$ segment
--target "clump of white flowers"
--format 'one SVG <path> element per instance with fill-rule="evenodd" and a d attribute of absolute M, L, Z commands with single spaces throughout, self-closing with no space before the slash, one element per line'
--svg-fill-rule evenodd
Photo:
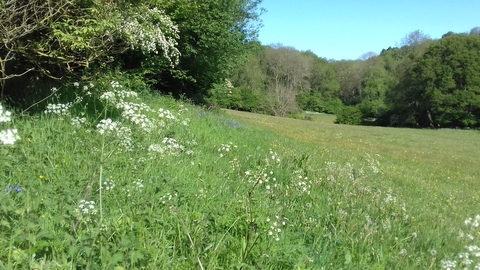
<path fill-rule="evenodd" d="M 133 150 L 133 142 L 131 128 L 123 126 L 120 122 L 107 118 L 108 119 L 103 119 L 96 125 L 97 131 L 100 135 L 113 136 L 119 139 L 120 145 L 124 147 L 127 152 Z"/>
<path fill-rule="evenodd" d="M 164 138 L 162 141 L 162 142 L 165 146 L 164 148 L 166 152 L 172 155 L 177 155 L 182 151 L 184 150 L 184 146 L 179 144 L 175 139 L 171 138 Z"/>
<path fill-rule="evenodd" d="M 106 191 L 110 191 L 114 189 L 115 185 L 115 183 L 113 179 L 109 178 L 105 178 L 104 182 L 103 180 L 102 183 L 103 187 Z"/>
<path fill-rule="evenodd" d="M 75 128 L 79 128 L 83 126 L 86 122 L 86 118 L 85 117 L 79 118 L 81 117 L 73 117 L 71 120 L 72 127 L 73 125 Z"/>
<path fill-rule="evenodd" d="M 92 201 L 81 200 L 79 205 L 79 209 L 82 214 L 94 214 L 96 213 L 95 208 L 95 203 L 96 202 Z"/>
<path fill-rule="evenodd" d="M 267 235 L 275 239 L 275 241 L 279 241 L 280 239 L 280 234 L 282 231 L 282 227 L 286 226 L 286 218 L 282 218 L 276 214 L 275 219 L 272 220 L 269 218 L 266 219 L 267 223 L 271 226 L 269 226 L 269 230 L 267 230 Z"/>
<path fill-rule="evenodd" d="M 162 144 L 151 144 L 148 148 L 149 154 L 152 158 L 157 154 L 174 155 L 178 155 L 183 151 L 185 150 L 185 147 L 177 142 L 175 139 L 166 137 L 162 140 Z"/>
<path fill-rule="evenodd" d="M 122 110 L 122 117 L 127 120 L 128 120 L 138 126 L 146 132 L 150 132 L 154 127 L 155 129 L 155 124 L 144 114 L 141 112 L 150 112 L 152 111 L 149 106 L 143 103 L 138 103 L 126 102 L 122 101 L 116 104 L 116 108 Z"/>
<path fill-rule="evenodd" d="M 233 144 L 232 142 L 228 142 L 230 143 L 222 144 L 221 145 L 219 149 L 218 147 L 219 156 L 222 157 L 228 153 L 233 149 L 231 148 L 238 148 L 238 146 Z"/>
<path fill-rule="evenodd" d="M 106 119 L 102 119 L 97 125 L 97 131 L 102 135 L 107 134 L 109 133 L 117 130 L 121 124 L 118 122 L 108 118 Z"/>
<path fill-rule="evenodd" d="M 308 177 L 304 176 L 302 176 L 301 171 L 294 171 L 294 177 L 293 181 L 296 182 L 295 185 L 299 191 L 303 193 L 310 194 L 310 191 L 312 182 L 308 180 Z"/>
<path fill-rule="evenodd" d="M 13 145 L 16 141 L 20 139 L 17 129 L 8 129 L 4 130 L 0 130 L 0 141 L 5 145 Z M 11 112 L 4 110 L 2 105 L 0 103 L 0 123 L 7 123 L 11 121 Z"/>
<path fill-rule="evenodd" d="M 442 267 L 444 269 L 457 269 L 457 265 L 461 269 L 480 269 L 480 244 L 478 236 L 480 235 L 480 215 L 477 215 L 473 218 L 467 218 L 464 223 L 466 228 L 464 230 L 460 230 L 460 238 L 464 239 L 466 244 L 464 251 L 457 254 L 458 260 L 451 260 L 445 259 L 441 261 Z"/>
<path fill-rule="evenodd" d="M 126 98 L 138 98 L 138 93 L 131 91 L 123 90 L 123 86 L 118 82 L 116 81 L 112 81 L 111 80 L 110 85 L 112 91 L 107 91 L 101 94 L 99 98 L 100 100 L 108 102 L 112 104 L 116 104 L 117 105 L 121 103 L 123 103 Z"/>
<path fill-rule="evenodd" d="M 47 114 L 66 115 L 70 114 L 69 113 L 70 108 L 74 105 L 73 104 L 72 102 L 69 102 L 65 104 L 48 104 L 46 110 L 44 111 L 46 115 Z"/>
<path fill-rule="evenodd" d="M 90 222 L 94 221 L 94 219 L 97 213 L 97 210 L 95 206 L 95 201 L 90 201 L 83 199 L 82 199 L 79 204 L 78 208 L 74 210 L 80 220 L 82 220 L 86 222 Z"/>
<path fill-rule="evenodd" d="M 170 110 L 166 110 L 162 108 L 160 108 L 158 112 L 159 118 L 164 118 L 172 120 L 176 120 L 176 118 Z"/>
<path fill-rule="evenodd" d="M 132 49 L 138 49 L 147 54 L 153 53 L 157 54 L 162 53 L 163 57 L 169 61 L 171 66 L 178 65 L 180 53 L 176 47 L 179 36 L 179 32 L 178 28 L 164 12 L 154 8 L 131 14 L 123 19 L 120 26 L 123 36 Z"/>

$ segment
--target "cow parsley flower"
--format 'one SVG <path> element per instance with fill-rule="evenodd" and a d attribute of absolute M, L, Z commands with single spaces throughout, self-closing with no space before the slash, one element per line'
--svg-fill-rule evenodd
<path fill-rule="evenodd" d="M 0 131 L 0 141 L 5 145 L 14 145 L 16 141 L 20 139 L 17 129 L 6 129 L 8 130 L 4 130 Z"/>
<path fill-rule="evenodd" d="M 10 122 L 11 120 L 11 112 L 7 111 L 4 111 L 4 110 L 1 104 L 0 105 L 0 123 L 5 122 Z"/>
<path fill-rule="evenodd" d="M 115 183 L 113 179 L 107 178 L 103 181 L 102 182 L 103 188 L 107 191 L 111 191 L 115 187 Z"/>
<path fill-rule="evenodd" d="M 92 201 L 81 200 L 79 205 L 79 209 L 81 214 L 95 214 L 96 212 L 95 207 L 95 203 L 96 202 Z"/>
<path fill-rule="evenodd" d="M 100 120 L 99 124 L 97 124 L 97 131 L 102 135 L 106 133 L 112 132 L 116 130 L 120 124 L 120 123 L 108 118 L 109 119 L 104 119 Z"/>
<path fill-rule="evenodd" d="M 5 145 L 11 145 L 15 144 L 16 141 L 20 139 L 17 129 L 7 129 L 5 130 L 0 130 L 0 141 Z M 11 112 L 4 110 L 2 105 L 0 103 L 0 123 L 6 123 L 11 121 Z"/>
<path fill-rule="evenodd" d="M 46 114 L 67 115 L 68 115 L 69 111 L 69 109 L 73 107 L 73 103 L 71 102 L 64 104 L 48 104 L 46 110 L 43 112 Z"/>
<path fill-rule="evenodd" d="M 71 123 L 73 127 L 78 128 L 82 127 L 86 122 L 86 118 L 75 117 L 71 119 Z"/>

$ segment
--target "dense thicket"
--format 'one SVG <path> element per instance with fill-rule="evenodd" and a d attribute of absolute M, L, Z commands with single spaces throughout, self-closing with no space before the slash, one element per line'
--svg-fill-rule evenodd
<path fill-rule="evenodd" d="M 234 65 L 242 61 L 249 46 L 249 41 L 255 38 L 259 23 L 259 4 L 262 0 L 171 0 L 167 1 L 153 0 L 140 1 L 136 0 L 68 0 L 48 1 L 0 0 L 0 98 L 8 97 L 14 100 L 34 94 L 29 87 L 36 81 L 36 86 L 61 84 L 70 79 L 93 79 L 97 76 L 113 70 L 136 77 L 165 92 L 192 97 L 204 97 L 213 84 L 221 82 L 228 77 Z"/>
<path fill-rule="evenodd" d="M 480 127 L 480 37 L 477 26 L 467 34 L 446 33 L 440 40 L 434 40 L 420 31 L 415 31 L 405 36 L 400 43 L 400 47 L 391 47 L 382 51 L 379 55 L 371 52 L 363 55 L 357 60 L 328 61 L 315 55 L 310 51 L 302 52 L 290 47 L 278 45 L 262 46 L 256 43 L 256 48 L 249 56 L 246 64 L 238 67 L 231 78 L 232 85 L 228 88 L 219 84 L 211 94 L 211 100 L 224 107 L 262 112 L 280 116 L 294 114 L 302 110 L 337 114 L 337 122 L 349 124 L 372 124 L 390 126 L 429 127 Z"/>

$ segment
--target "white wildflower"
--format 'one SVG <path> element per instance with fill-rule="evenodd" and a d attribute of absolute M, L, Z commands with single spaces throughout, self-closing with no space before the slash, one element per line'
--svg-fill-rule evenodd
<path fill-rule="evenodd" d="M 102 135 L 110 131 L 115 131 L 120 124 L 119 122 L 112 121 L 112 120 L 108 118 L 109 119 L 102 119 L 98 125 L 97 123 L 97 131 Z"/>
<path fill-rule="evenodd" d="M 96 202 L 92 201 L 81 200 L 79 205 L 79 209 L 82 214 L 94 214 L 97 212 L 93 210 L 96 208 L 95 207 L 95 203 Z"/>
<path fill-rule="evenodd" d="M 5 145 L 11 145 L 15 144 L 16 141 L 20 139 L 17 129 L 9 129 L 5 130 L 1 130 L 0 133 L 0 141 Z"/>
<path fill-rule="evenodd" d="M 46 110 L 43 112 L 46 114 L 66 115 L 68 115 L 69 111 L 70 108 L 73 107 L 73 103 L 69 102 L 70 103 L 62 104 L 48 104 Z"/>
<path fill-rule="evenodd" d="M 85 124 L 86 120 L 86 118 L 75 117 L 71 119 L 71 123 L 75 128 L 79 128 L 83 126 Z"/>

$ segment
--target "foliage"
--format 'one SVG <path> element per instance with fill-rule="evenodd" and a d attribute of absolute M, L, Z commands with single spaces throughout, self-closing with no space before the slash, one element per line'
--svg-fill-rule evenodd
<path fill-rule="evenodd" d="M 314 59 L 313 60 L 312 74 L 309 77 L 310 81 L 309 81 L 312 92 L 317 92 L 321 93 L 324 97 L 331 97 L 336 96 L 338 89 L 339 91 L 340 85 L 338 79 L 335 74 L 334 67 L 324 59 L 317 56 L 307 51 L 308 52 L 303 53 Z"/>
<path fill-rule="evenodd" d="M 266 97 L 266 103 L 270 112 L 277 116 L 285 116 L 298 110 L 295 98 L 300 93 L 310 90 L 308 78 L 311 74 L 312 64 L 312 59 L 301 54 L 293 48 L 285 47 L 281 45 L 273 45 L 265 48 L 265 60 L 267 67 L 267 74 L 270 76 L 267 82 Z"/>
<path fill-rule="evenodd" d="M 362 124 L 363 117 L 362 112 L 359 106 L 344 106 L 342 110 L 336 115 L 337 117 L 335 123 L 340 124 L 358 125 Z"/>
<path fill-rule="evenodd" d="M 227 1 L 207 0 L 195 1 L 180 0 L 176 1 L 155 1 L 160 9 L 164 10 L 178 26 L 180 38 L 177 47 L 180 53 L 179 65 L 174 68 L 159 71 L 156 75 L 159 87 L 165 92 L 170 92 L 176 95 L 185 94 L 190 97 L 200 100 L 206 96 L 207 92 L 214 83 L 221 83 L 228 78 L 233 67 L 237 62 L 242 62 L 248 49 L 248 42 L 255 39 L 258 30 L 259 16 L 261 12 L 259 5 L 261 1 L 257 0 L 231 0 Z"/>
<path fill-rule="evenodd" d="M 296 100 L 302 110 L 307 111 L 321 112 L 325 113 L 334 114 L 338 113 L 344 105 L 340 99 L 336 95 L 332 96 L 325 96 L 318 92 L 313 92 L 309 92 L 301 93 L 296 96 Z"/>
<path fill-rule="evenodd" d="M 411 86 L 410 71 L 416 64 L 430 44 L 429 42 L 425 42 L 418 46 L 405 46 L 401 48 L 392 48 L 382 51 L 381 55 L 380 55 L 384 62 L 385 68 L 393 78 L 390 87 L 386 89 L 385 94 L 384 102 L 386 106 L 385 110 L 381 110 L 376 119 L 376 124 L 387 126 L 398 126 L 419 127 L 414 116 L 414 110 L 410 101 L 411 93 L 410 94 Z"/>
<path fill-rule="evenodd" d="M 476 57 L 477 48 L 473 41 L 477 36 L 474 27 L 469 35 L 450 33 L 440 40 L 433 40 L 419 30 L 410 33 L 402 40 L 400 48 L 390 47 L 378 55 L 372 52 L 364 54 L 359 61 L 328 61 L 318 57 L 310 51 L 300 52 L 292 48 L 280 45 L 262 46 L 254 42 L 254 49 L 249 55 L 247 63 L 240 65 L 233 77 L 236 87 L 252 89 L 259 101 L 258 106 L 268 113 L 278 115 L 289 115 L 299 110 L 339 114 L 340 122 L 357 124 L 372 123 L 387 126 L 430 127 L 477 127 L 476 83 L 475 74 L 479 74 L 475 63 L 479 63 Z M 447 40 L 456 40 L 460 37 L 471 40 L 462 45 L 460 41 L 447 43 Z M 425 90 L 425 86 L 436 84 L 435 90 Z M 445 70 L 448 64 L 453 77 L 451 79 Z M 355 120 L 343 120 L 350 112 L 355 114 L 350 118 Z M 344 110 L 343 106 L 356 107 Z M 230 109 L 238 106 L 224 105 Z M 230 99 L 238 100 L 235 94 Z M 451 88 L 455 80 L 456 89 Z"/>
<path fill-rule="evenodd" d="M 241 87 L 243 88 L 239 88 L 233 87 L 232 83 L 227 79 L 224 84 L 214 84 L 213 88 L 209 92 L 209 96 L 208 101 L 212 104 L 225 108 L 244 111 L 259 111 L 259 101 L 260 97 L 254 93 L 252 89 Z"/>
<path fill-rule="evenodd" d="M 249 47 L 250 45 L 249 53 L 247 54 L 245 62 L 241 62 L 237 65 L 235 65 L 234 69 L 231 75 L 231 80 L 234 85 L 238 87 L 250 89 L 256 93 L 265 93 L 266 89 L 268 75 L 267 74 L 267 67 L 265 61 L 265 53 L 266 47 L 261 45 L 259 42 L 254 41 L 249 43 Z"/>
<path fill-rule="evenodd" d="M 408 34 L 401 40 L 400 45 L 401 47 L 405 46 L 409 46 L 414 47 L 418 46 L 427 41 L 431 39 L 430 36 L 424 33 L 420 30 L 416 30 Z"/>
<path fill-rule="evenodd" d="M 335 71 L 336 76 L 340 85 L 338 91 L 338 95 L 344 104 L 349 105 L 355 105 L 361 102 L 362 98 L 362 93 L 363 89 L 362 84 L 363 77 L 365 73 L 366 67 L 365 62 L 359 60 L 353 61 L 349 61 L 343 60 L 341 61 L 333 62 L 332 64 Z"/>
<path fill-rule="evenodd" d="M 44 32 L 48 31 L 51 24 L 64 16 L 65 10 L 72 6 L 72 2 L 67 0 L 56 1 L 51 5 L 43 1 L 28 1 L 24 3 L 21 1 L 9 0 L 0 2 L 0 70 L 1 74 L 0 81 L 0 100 L 4 99 L 6 81 L 13 78 L 22 76 L 34 70 L 46 62 L 51 61 L 68 61 L 68 59 L 62 59 L 45 53 L 46 49 L 52 46 L 53 41 L 43 37 Z M 48 70 L 44 72 L 50 75 L 54 75 Z"/>
<path fill-rule="evenodd" d="M 162 86 L 162 91 L 179 95 L 186 94 L 190 97 L 204 97 L 208 89 L 215 83 L 221 83 L 228 75 L 234 64 L 242 59 L 248 47 L 247 43 L 255 38 L 259 13 L 257 0 L 248 1 L 240 0 L 221 2 L 215 0 L 191 1 L 112 1 L 107 4 L 103 1 L 63 0 L 50 4 L 43 1 L 29 1 L 24 6 L 18 1 L 1 1 L 0 16 L 2 36 L 0 43 L 0 99 L 4 99 L 4 94 L 16 102 L 31 89 L 24 87 L 18 90 L 19 79 L 6 88 L 6 81 L 20 77 L 27 77 L 22 81 L 39 80 L 46 84 L 62 84 L 61 79 L 73 78 L 94 79 L 100 73 L 119 68 L 123 71 L 142 76 L 148 83 Z M 44 78 L 56 79 L 55 83 Z"/>
<path fill-rule="evenodd" d="M 480 40 L 479 36 L 453 35 L 445 37 L 430 46 L 416 66 L 411 70 L 412 84 L 412 92 L 409 100 L 416 102 L 416 115 L 420 124 L 438 127 L 476 127 L 480 125 Z"/>
<path fill-rule="evenodd" d="M 304 110 L 308 110 L 322 112 L 335 112 L 338 104 L 342 102 L 337 98 L 337 92 L 339 85 L 332 67 L 326 60 L 319 58 L 311 52 L 300 52 L 290 47 L 286 47 L 279 44 L 268 46 L 261 46 L 256 43 L 252 43 L 253 49 L 250 53 L 245 64 L 238 66 L 232 78 L 232 80 L 237 87 L 243 89 L 250 89 L 258 100 L 256 109 L 251 111 L 264 111 L 275 115 L 275 109 L 280 116 L 280 114 L 287 115 L 292 112 L 296 111 L 298 106 Z M 282 112 L 282 106 L 285 108 L 290 107 L 287 113 Z"/>
<path fill-rule="evenodd" d="M 164 13 L 155 8 L 150 9 L 143 5 L 122 9 L 114 4 L 105 5 L 103 1 L 77 1 L 64 0 L 55 1 L 54 5 L 40 1 L 30 1 L 25 5 L 17 6 L 21 2 L 15 1 L 2 2 L 1 25 L 5 36 L 0 43 L 0 61 L 2 69 L 2 94 L 4 93 L 6 80 L 28 75 L 24 81 L 43 76 L 42 83 L 53 84 L 43 78 L 52 78 L 58 80 L 54 84 L 59 84 L 59 79 L 95 76 L 96 72 L 110 68 L 109 64 L 114 65 L 119 56 L 130 51 L 136 51 L 157 57 L 169 67 L 178 63 L 178 51 L 175 46 L 178 38 L 178 29 Z M 15 93 L 31 91 L 28 87 L 17 88 L 19 79 L 7 89 L 8 95 L 18 101 L 18 96 L 32 96 L 31 93 Z"/>

